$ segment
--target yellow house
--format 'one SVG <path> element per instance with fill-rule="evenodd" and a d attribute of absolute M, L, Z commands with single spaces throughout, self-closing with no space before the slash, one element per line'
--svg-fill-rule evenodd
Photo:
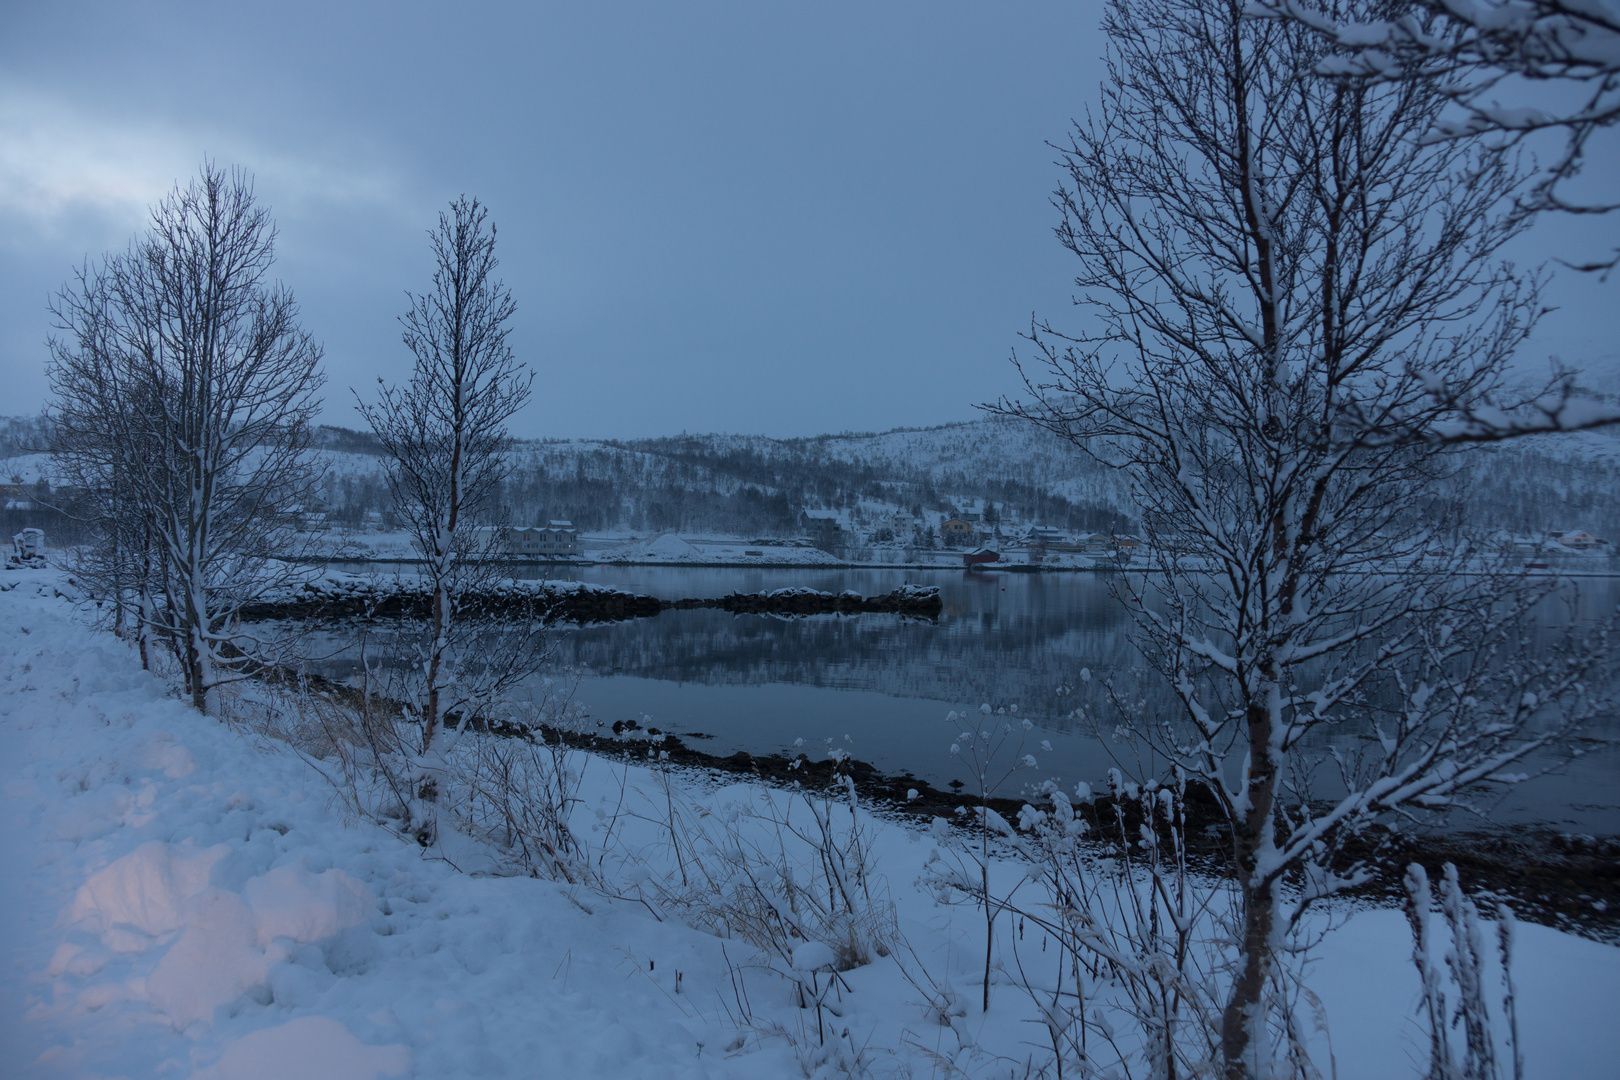
<path fill-rule="evenodd" d="M 975 531 L 973 526 L 960 518 L 952 517 L 942 522 L 938 528 L 942 543 L 946 546 L 964 545 L 972 542 L 975 537 Z"/>

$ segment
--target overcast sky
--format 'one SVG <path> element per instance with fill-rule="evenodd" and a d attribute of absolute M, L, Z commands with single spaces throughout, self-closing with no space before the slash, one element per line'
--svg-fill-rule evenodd
<path fill-rule="evenodd" d="M 34 413 L 43 403 L 47 299 L 81 259 L 123 246 L 142 227 L 147 208 L 207 157 L 251 170 L 280 227 L 277 275 L 297 293 L 308 329 L 326 346 L 328 421 L 355 425 L 350 390 L 404 377 L 410 366 L 395 319 L 432 274 L 425 233 L 448 200 L 464 192 L 484 200 L 500 230 L 501 269 L 519 307 L 512 344 L 538 373 L 536 401 L 513 424 L 516 435 L 629 437 L 702 430 L 793 435 L 938 423 L 973 416 L 972 404 L 1016 389 L 1006 359 L 1033 312 L 1068 319 L 1070 260 L 1053 239 L 1049 193 L 1060 179 L 1050 147 L 1098 95 L 1099 3 L 738 3 L 36 4 L 0 3 L 0 414 Z M 1575 364 L 1613 362 L 1620 286 L 1565 276 L 1536 350 Z M 1525 254 L 1534 259 L 1591 241 L 1591 221 L 1545 227 Z"/>

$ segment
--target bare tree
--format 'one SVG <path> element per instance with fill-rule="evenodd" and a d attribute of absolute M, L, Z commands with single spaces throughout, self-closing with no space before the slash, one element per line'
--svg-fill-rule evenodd
<path fill-rule="evenodd" d="M 480 516 L 493 514 L 493 498 L 507 470 L 507 421 L 528 402 L 532 378 L 506 343 L 515 306 L 504 284 L 494 277 L 496 231 L 479 201 L 463 196 L 451 204 L 429 236 L 436 264 L 431 291 L 411 297 L 411 308 L 402 318 L 404 342 L 416 359 L 409 384 L 382 388 L 378 403 L 358 406 L 389 455 L 388 480 L 421 559 L 432 606 L 420 666 L 423 676 L 419 706 L 421 733 L 416 798 L 432 802 L 441 761 L 440 734 L 447 715 L 468 710 L 526 674 L 521 663 L 493 662 L 487 639 L 481 656 L 466 655 L 471 627 L 459 626 L 458 611 L 466 598 L 489 584 L 502 547 L 498 529 L 480 527 Z M 511 649 L 525 644 L 505 637 Z"/>
<path fill-rule="evenodd" d="M 1546 132 L 1563 136 L 1563 147 L 1551 157 L 1524 201 L 1526 209 L 1602 215 L 1620 207 L 1620 202 L 1569 196 L 1568 185 L 1580 172 L 1593 137 L 1620 122 L 1620 3 L 1611 0 L 1422 0 L 1399 8 L 1370 11 L 1320 5 L 1303 0 L 1254 0 L 1251 15 L 1293 19 L 1318 31 L 1336 47 L 1318 66 L 1323 75 L 1361 79 L 1421 79 L 1429 82 L 1456 108 L 1419 136 L 1431 140 L 1491 138 L 1501 145 Z M 1620 258 L 1617 254 L 1577 265 L 1579 269 L 1609 271 Z M 1561 92 L 1562 101 L 1532 101 L 1536 84 Z"/>
<path fill-rule="evenodd" d="M 126 252 L 85 268 L 58 295 L 51 308 L 65 337 L 51 340 L 54 449 L 91 498 L 122 579 L 135 575 L 142 625 L 157 627 L 175 650 L 193 706 L 211 710 L 218 685 L 235 677 L 255 650 L 235 622 L 242 605 L 295 573 L 297 518 L 317 479 L 308 453 L 309 423 L 319 407 L 321 350 L 298 324 L 296 302 L 285 286 L 269 281 L 276 232 L 266 209 L 256 204 L 250 177 L 209 163 L 184 190 L 177 189 L 153 209 L 151 229 Z"/>
<path fill-rule="evenodd" d="M 1106 15 L 1110 73 L 1099 114 L 1078 125 L 1063 153 L 1069 184 L 1058 192 L 1061 242 L 1076 255 L 1086 329 L 1068 335 L 1038 323 L 1030 334 L 1039 362 L 1022 373 L 1033 400 L 993 405 L 1064 437 L 1129 476 L 1151 546 L 1154 575 L 1121 579 L 1147 662 L 1168 681 L 1179 707 L 1173 715 L 1125 718 L 1131 733 L 1212 793 L 1230 829 L 1237 911 L 1215 1042 L 1227 1078 L 1263 1076 L 1294 1041 L 1280 964 L 1287 939 L 1312 904 L 1364 879 L 1365 868 L 1339 858 L 1347 842 L 1382 817 L 1450 806 L 1483 787 L 1510 781 L 1515 764 L 1560 742 L 1598 707 L 1587 683 L 1600 649 L 1528 650 L 1523 626 L 1541 591 L 1465 544 L 1436 548 L 1450 512 L 1434 493 L 1461 451 L 1453 441 L 1413 434 L 1446 431 L 1500 390 L 1506 365 L 1539 316 L 1538 280 L 1497 262 L 1496 253 L 1528 224 L 1516 201 L 1531 181 L 1506 154 L 1470 141 L 1423 140 L 1449 101 L 1428 81 L 1325 81 L 1315 73 L 1331 45 L 1297 21 L 1248 19 L 1239 0 L 1113 0 Z"/>
<path fill-rule="evenodd" d="M 73 334 L 71 342 L 53 341 L 54 423 L 48 424 L 46 442 L 68 484 L 80 494 L 69 511 L 88 526 L 95 543 L 80 546 L 75 569 L 94 595 L 110 599 L 114 607 L 114 633 L 125 636 L 127 611 L 145 669 L 151 665 L 149 646 L 154 617 L 150 516 L 137 505 L 125 476 L 131 459 L 146 454 L 131 418 L 139 413 L 132 410 L 118 364 L 113 315 L 103 277 L 85 266 L 76 273 L 74 288 L 64 292 L 55 308 L 59 327 Z"/>

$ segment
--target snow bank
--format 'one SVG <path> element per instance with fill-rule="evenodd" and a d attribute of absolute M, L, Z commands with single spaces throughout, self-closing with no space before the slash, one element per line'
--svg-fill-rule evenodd
<path fill-rule="evenodd" d="M 410 1073 L 414 1059 L 408 1049 L 400 1046 L 376 1047 L 360 1042 L 344 1025 L 326 1016 L 307 1016 L 248 1034 L 230 1044 L 215 1065 L 193 1072 L 194 1080 L 372 1080 L 377 1077 L 398 1077 Z"/>
<path fill-rule="evenodd" d="M 22 585 L 0 595 L 0 910 L 0 1075 L 49 1078 L 193 1077 L 197 1080 L 367 1080 L 374 1077 L 746 1077 L 791 1075 L 798 1064 L 782 1043 L 757 1048 L 733 1061 L 722 1050 L 732 1037 L 711 997 L 701 1011 L 674 983 L 721 986 L 727 968 L 719 940 L 655 918 L 640 904 L 619 903 L 534 879 L 467 878 L 374 825 L 346 821 L 319 776 L 277 746 L 187 709 L 114 638 L 76 624 L 45 573 L 11 577 Z"/>

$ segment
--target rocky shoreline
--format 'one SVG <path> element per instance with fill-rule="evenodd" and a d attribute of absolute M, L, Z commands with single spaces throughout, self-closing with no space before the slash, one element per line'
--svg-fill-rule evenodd
<path fill-rule="evenodd" d="M 1506 902 L 1520 919 L 1620 945 L 1620 837 L 1599 837 L 1561 832 L 1548 826 L 1469 832 L 1370 831 L 1346 856 L 1365 863 L 1373 875 L 1365 884 L 1344 894 L 1349 899 L 1382 907 L 1399 905 L 1405 896 L 1400 882 L 1408 865 L 1419 862 L 1437 879 L 1442 863 L 1453 863 L 1470 894 Z M 912 820 L 943 818 L 961 827 L 970 822 L 967 812 L 981 804 L 979 796 L 966 790 L 941 790 L 908 773 L 888 774 L 856 759 L 813 761 L 804 755 L 713 755 L 692 747 L 680 737 L 630 722 L 616 723 L 612 732 L 599 735 L 547 731 L 547 736 L 597 754 L 643 761 L 654 746 L 675 765 L 753 777 L 774 785 L 823 789 L 850 775 L 863 799 L 889 815 Z M 1185 803 L 1189 859 L 1206 873 L 1225 874 L 1232 865 L 1214 800 L 1189 787 Z M 1104 794 L 1074 807 L 1101 844 L 1119 841 L 1114 800 Z M 1016 821 L 1026 799 L 994 796 L 983 801 L 1008 821 Z M 1126 834 L 1133 837 L 1140 822 L 1133 803 L 1126 803 Z"/>

